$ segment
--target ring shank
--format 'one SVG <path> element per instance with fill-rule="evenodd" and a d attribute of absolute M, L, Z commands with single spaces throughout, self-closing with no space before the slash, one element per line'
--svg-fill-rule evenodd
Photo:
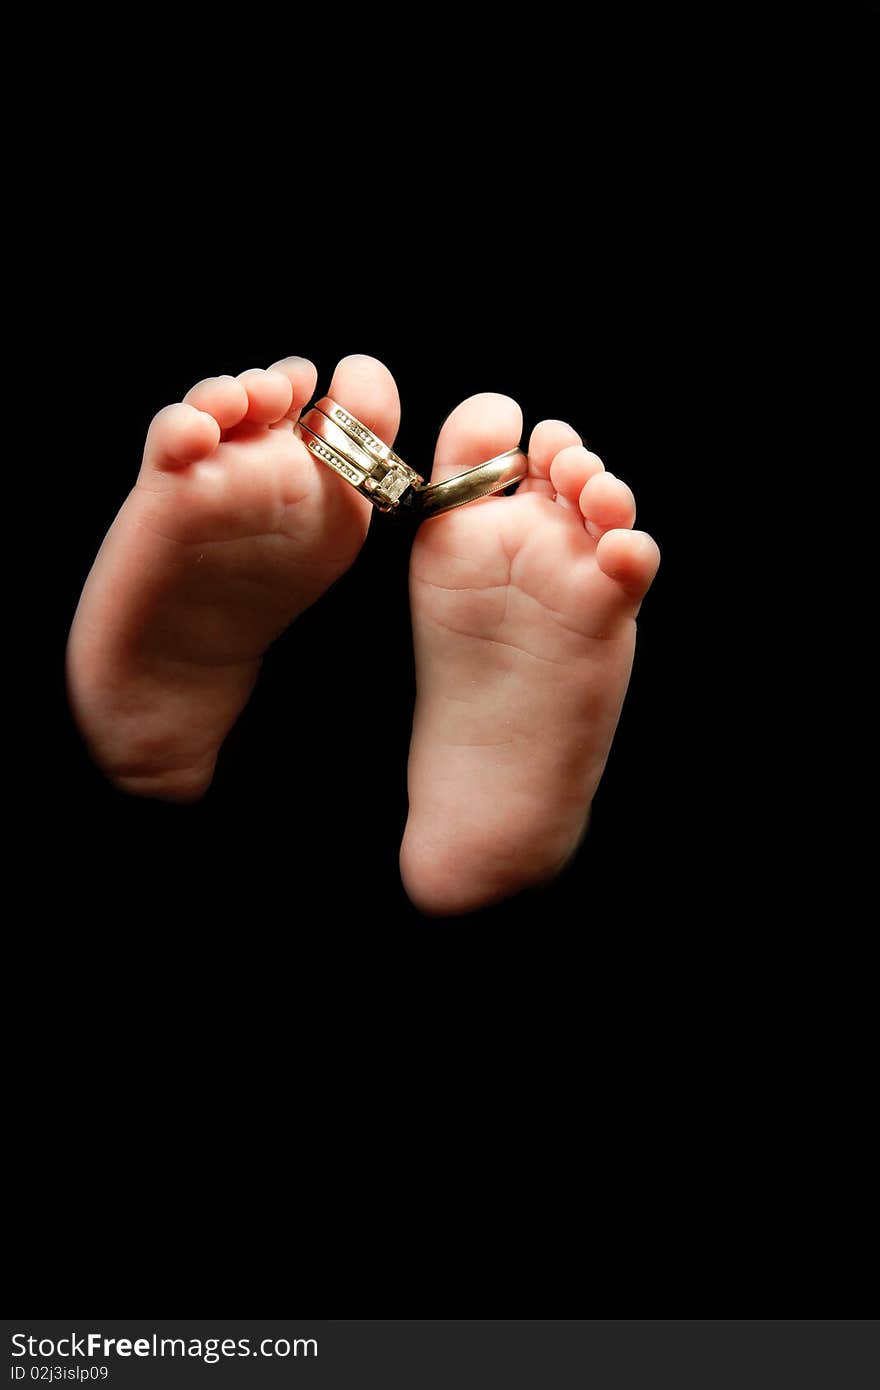
<path fill-rule="evenodd" d="M 523 480 L 528 472 L 528 457 L 522 449 L 516 447 L 459 475 L 416 491 L 411 504 L 421 519 L 428 519 L 498 492 Z"/>
<path fill-rule="evenodd" d="M 345 428 L 316 406 L 305 411 L 294 428 L 311 452 L 327 464 L 380 510 L 390 511 L 407 493 L 424 485 L 424 479 L 408 466 L 385 444 L 329 398 L 324 398 L 325 403 L 333 409 L 335 417 L 346 421 Z"/>
<path fill-rule="evenodd" d="M 312 454 L 328 466 L 380 510 L 410 517 L 418 523 L 499 492 L 523 480 L 529 471 L 527 454 L 517 446 L 457 476 L 430 485 L 363 423 L 330 397 L 324 397 L 304 411 L 294 429 Z"/>

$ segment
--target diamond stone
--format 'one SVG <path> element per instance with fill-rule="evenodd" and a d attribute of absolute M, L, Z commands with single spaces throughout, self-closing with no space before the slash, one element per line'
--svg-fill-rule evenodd
<path fill-rule="evenodd" d="M 383 477 L 379 486 L 382 496 L 392 503 L 396 503 L 410 484 L 410 480 L 408 476 L 396 467 L 392 466 Z"/>

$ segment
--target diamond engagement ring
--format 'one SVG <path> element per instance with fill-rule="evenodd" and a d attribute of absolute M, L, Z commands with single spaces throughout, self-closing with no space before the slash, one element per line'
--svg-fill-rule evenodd
<path fill-rule="evenodd" d="M 329 397 L 324 397 L 303 414 L 296 427 L 296 432 L 313 455 L 331 468 L 381 511 L 410 515 L 419 522 L 500 491 L 520 481 L 526 476 L 528 464 L 526 453 L 516 447 L 463 473 L 435 484 L 428 484 L 386 444 L 349 412 Z"/>

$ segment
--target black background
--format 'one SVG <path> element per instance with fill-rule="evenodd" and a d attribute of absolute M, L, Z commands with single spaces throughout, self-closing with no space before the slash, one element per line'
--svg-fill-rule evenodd
<path fill-rule="evenodd" d="M 432 31 L 437 70 L 424 72 L 422 47 L 375 105 L 349 94 L 346 139 L 336 134 L 331 107 L 290 65 L 250 97 L 228 80 L 229 48 L 190 67 L 178 40 L 124 108 L 125 67 L 94 92 L 81 66 L 37 166 L 52 206 L 35 221 L 31 366 L 40 432 L 26 436 L 24 558 L 12 579 L 26 593 L 24 710 L 9 739 L 26 766 L 11 835 L 23 889 L 5 947 L 16 1081 L 12 1151 L 40 1200 L 20 1203 L 24 1256 L 38 1285 L 75 1280 L 90 1256 L 113 1285 L 136 1264 L 160 1266 L 164 1290 L 209 1286 L 307 1290 L 321 1300 L 450 1300 L 480 1311 L 505 1295 L 538 1311 L 581 1310 L 588 1287 L 610 1304 L 635 1288 L 742 1292 L 769 1300 L 832 1282 L 838 1301 L 865 1288 L 846 1246 L 857 1233 L 866 1105 L 856 1065 L 865 1052 L 864 943 L 839 911 L 816 921 L 806 909 L 815 870 L 809 856 L 778 868 L 792 793 L 780 789 L 776 740 L 799 706 L 777 702 L 779 613 L 762 582 L 772 538 L 788 521 L 769 499 L 772 479 L 798 491 L 803 463 L 764 430 L 786 344 L 777 288 L 798 235 L 779 231 L 778 193 L 798 155 L 798 117 L 829 78 L 870 80 L 873 16 L 847 15 L 844 49 L 824 48 L 826 20 L 812 16 L 809 63 L 795 34 L 748 33 L 731 15 L 653 12 L 607 42 L 571 45 L 551 15 L 510 48 L 465 42 L 459 23 Z M 416 465 L 428 458 L 443 417 L 471 391 L 502 390 L 522 403 L 527 429 L 546 415 L 569 419 L 638 496 L 638 523 L 657 537 L 664 561 L 642 611 L 634 675 L 585 846 L 558 883 L 452 925 L 428 921 L 408 906 L 396 875 L 413 686 L 406 599 L 407 535 L 375 523 L 357 566 L 275 645 L 203 803 L 179 809 L 117 795 L 91 766 L 66 715 L 62 655 L 76 600 L 99 543 L 134 479 L 149 418 L 205 374 L 240 371 L 297 351 L 314 358 L 325 388 L 337 358 L 354 350 L 380 356 L 396 376 L 404 405 L 399 450 Z M 382 630 L 366 626 L 363 603 L 382 595 Z M 797 71 L 808 89 L 792 107 L 786 82 Z M 348 702 L 355 687 L 369 713 L 360 729 Z M 846 1174 L 829 1192 L 828 1149 Z"/>
<path fill-rule="evenodd" d="M 100 1135 L 101 1175 L 147 1171 L 151 1180 L 128 1198 L 153 1210 L 165 1191 L 224 1269 L 228 1200 L 213 1185 L 232 1181 L 231 1153 L 260 1177 L 229 1200 L 247 1204 L 235 1238 L 256 1246 L 280 1227 L 296 1247 L 290 1278 L 317 1298 L 366 1287 L 377 1311 L 392 1294 L 418 1301 L 452 1260 L 458 1296 L 479 1301 L 486 1274 L 458 1235 L 458 1183 L 478 1209 L 478 1245 L 503 1282 L 539 1279 L 541 1306 L 579 1297 L 563 1262 L 521 1269 L 522 1241 L 558 1239 L 572 1219 L 567 1196 L 587 1157 L 633 1179 L 630 1214 L 644 1203 L 649 1224 L 673 1219 L 641 1183 L 642 1151 L 623 1142 L 627 1115 L 653 1128 L 668 1101 L 668 1069 L 653 1039 L 692 1055 L 694 1034 L 715 1006 L 693 986 L 694 952 L 713 978 L 742 944 L 712 934 L 732 882 L 723 869 L 740 798 L 728 782 L 730 695 L 710 632 L 720 560 L 710 522 L 725 436 L 713 408 L 703 281 L 712 274 L 714 315 L 733 313 L 721 250 L 680 245 L 649 205 L 613 221 L 591 199 L 538 208 L 525 188 L 518 200 L 485 188 L 466 214 L 418 222 L 423 252 L 399 266 L 378 234 L 364 247 L 291 229 L 275 253 L 233 236 L 205 246 L 190 223 L 105 261 L 91 247 L 65 288 L 64 317 L 80 327 L 70 397 L 84 396 L 98 427 L 70 455 L 53 520 L 50 670 L 52 748 L 36 812 L 40 843 L 49 849 L 32 891 L 63 904 L 47 962 L 74 1047 L 55 1052 L 53 1093 L 76 1126 L 83 1083 L 120 1097 L 115 1125 Z M 188 808 L 137 801 L 113 791 L 91 765 L 68 721 L 63 689 L 63 645 L 82 583 L 106 529 L 133 482 L 151 415 L 204 375 L 267 364 L 290 351 L 313 357 L 325 389 L 337 358 L 352 350 L 376 354 L 396 375 L 404 407 L 398 444 L 405 459 L 428 460 L 444 416 L 472 391 L 502 390 L 522 403 L 527 431 L 545 415 L 568 419 L 638 495 L 639 523 L 657 537 L 665 558 L 642 612 L 634 677 L 585 846 L 560 881 L 485 912 L 443 924 L 420 916 L 406 902 L 397 871 L 414 682 L 407 605 L 408 534 L 375 524 L 357 565 L 274 646 L 205 801 Z M 531 1183 L 523 1156 L 545 1136 L 557 1179 L 521 1225 L 517 1190 Z M 155 1245 L 168 1215 L 162 1210 L 134 1236 L 174 1284 L 184 1272 Z M 53 1258 L 74 1268 L 81 1246 L 52 1241 Z M 609 1290 L 629 1262 L 621 1246 L 602 1279 Z M 273 1284 L 260 1259 L 247 1263 L 247 1281 Z M 388 1259 L 385 1241 L 406 1208 L 411 1211 Z M 380 601 L 382 625 L 366 623 L 364 604 Z M 127 1224 L 108 1234 L 124 1261 Z M 347 1228 L 343 1258 L 326 1231 Z"/>

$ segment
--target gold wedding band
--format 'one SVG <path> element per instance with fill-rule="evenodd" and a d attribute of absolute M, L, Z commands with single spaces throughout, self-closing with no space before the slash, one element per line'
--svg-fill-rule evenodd
<path fill-rule="evenodd" d="M 418 508 L 421 519 L 427 519 L 501 491 L 523 480 L 527 474 L 528 462 L 527 456 L 521 448 L 515 447 L 496 457 L 452 478 L 425 487 L 420 494 L 421 500 Z"/>
<path fill-rule="evenodd" d="M 516 447 L 461 474 L 434 484 L 428 484 L 383 441 L 330 397 L 324 397 L 303 414 L 295 430 L 313 455 L 332 469 L 381 511 L 410 515 L 417 521 L 434 517 L 512 486 L 527 476 L 528 456 Z"/>
<path fill-rule="evenodd" d="M 384 444 L 363 427 L 373 447 L 368 450 L 350 431 L 340 427 L 316 406 L 304 413 L 299 422 L 300 436 L 313 454 L 333 469 L 381 510 L 388 510 L 397 505 L 405 493 L 423 484 L 421 476 L 411 469 Z M 379 444 L 387 456 L 383 459 L 377 451 Z M 346 415 L 353 425 L 359 424 L 352 416 Z"/>
<path fill-rule="evenodd" d="M 405 464 L 393 450 L 358 420 L 327 395 L 316 402 L 313 408 L 321 413 L 358 443 L 367 454 L 384 463 L 396 463 L 406 468 Z"/>

